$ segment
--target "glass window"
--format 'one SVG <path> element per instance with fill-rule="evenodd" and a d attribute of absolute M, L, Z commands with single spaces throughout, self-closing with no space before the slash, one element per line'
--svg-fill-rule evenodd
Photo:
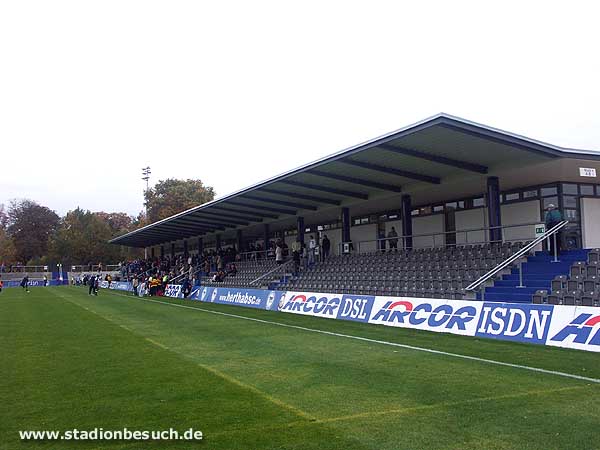
<path fill-rule="evenodd" d="M 541 195 L 542 196 L 544 197 L 545 196 L 557 195 L 558 192 L 556 187 L 544 187 L 540 189 Z"/>
<path fill-rule="evenodd" d="M 566 208 L 577 208 L 577 197 L 573 196 L 563 196 L 563 206 Z"/>
<path fill-rule="evenodd" d="M 360 225 L 360 219 L 354 219 L 354 225 Z"/>
<path fill-rule="evenodd" d="M 543 198 L 543 208 L 546 209 L 550 203 L 551 204 L 555 205 L 555 207 L 558 207 L 558 197 L 545 197 L 547 198 Z"/>
<path fill-rule="evenodd" d="M 581 195 L 586 195 L 593 196 L 594 194 L 594 186 L 592 185 L 580 185 L 580 191 Z"/>
<path fill-rule="evenodd" d="M 519 193 L 511 193 L 509 194 L 505 194 L 504 197 L 505 197 L 505 201 L 512 201 L 519 200 L 520 196 Z"/>
<path fill-rule="evenodd" d="M 367 217 L 365 218 L 361 218 L 360 221 L 361 224 L 368 224 L 369 222 L 369 218 Z"/>
<path fill-rule="evenodd" d="M 578 186 L 575 184 L 569 184 L 563 183 L 562 186 L 562 192 L 563 194 L 576 195 L 578 194 Z"/>
<path fill-rule="evenodd" d="M 538 196 L 538 191 L 536 190 L 529 190 L 523 192 L 523 198 L 533 198 Z"/>
<path fill-rule="evenodd" d="M 457 202 L 458 204 L 458 208 L 460 209 L 464 209 L 465 207 L 465 201 L 459 201 Z"/>
<path fill-rule="evenodd" d="M 457 208 L 457 202 L 449 202 L 445 204 L 446 208 L 450 208 L 455 209 Z"/>
<path fill-rule="evenodd" d="M 478 207 L 485 206 L 485 201 L 483 197 L 478 197 L 480 198 L 474 198 L 473 201 L 473 207 Z"/>
<path fill-rule="evenodd" d="M 397 219 L 399 218 L 398 214 L 391 214 L 393 215 L 389 215 L 388 217 L 391 221 L 393 219 Z"/>
<path fill-rule="evenodd" d="M 432 208 L 431 206 L 427 206 L 419 209 L 419 215 L 431 214 L 432 212 Z"/>
<path fill-rule="evenodd" d="M 440 212 L 444 210 L 444 206 L 440 205 L 438 205 L 433 207 L 433 212 Z"/>
<path fill-rule="evenodd" d="M 417 208 L 416 210 L 412 210 L 411 212 L 411 216 L 415 216 L 419 215 L 419 211 Z"/>
<path fill-rule="evenodd" d="M 565 219 L 566 219 L 570 221 L 577 221 L 578 219 L 578 211 L 575 209 L 565 209 L 565 215 L 564 213 Z"/>

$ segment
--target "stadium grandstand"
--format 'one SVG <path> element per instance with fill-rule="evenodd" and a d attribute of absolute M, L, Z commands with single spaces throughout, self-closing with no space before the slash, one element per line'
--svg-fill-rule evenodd
<path fill-rule="evenodd" d="M 456 299 L 478 299 L 516 303 L 539 303 L 599 306 L 600 188 L 596 173 L 600 170 L 600 153 L 559 147 L 445 114 L 438 115 L 329 156 L 118 237 L 111 243 L 147 249 L 147 259 L 121 264 L 118 276 L 128 279 L 152 276 L 170 283 L 279 290 Z"/>

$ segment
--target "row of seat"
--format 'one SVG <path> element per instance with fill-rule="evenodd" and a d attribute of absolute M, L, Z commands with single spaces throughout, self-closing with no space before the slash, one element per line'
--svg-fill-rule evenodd
<path fill-rule="evenodd" d="M 422 288 L 420 289 L 415 286 L 390 286 L 372 285 L 320 283 L 290 283 L 284 288 L 289 291 L 298 291 L 346 294 L 393 296 L 427 298 L 464 299 L 466 295 L 464 289 L 456 289 L 449 287 L 446 289 L 428 289 Z"/>
<path fill-rule="evenodd" d="M 568 305 L 573 306 L 600 306 L 600 292 L 589 292 L 585 293 L 580 291 L 553 291 L 549 293 L 547 290 L 539 290 L 531 297 L 534 304 Z"/>

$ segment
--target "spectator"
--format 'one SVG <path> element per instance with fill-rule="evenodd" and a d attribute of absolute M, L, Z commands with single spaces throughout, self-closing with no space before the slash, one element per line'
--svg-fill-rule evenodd
<path fill-rule="evenodd" d="M 327 236 L 328 235 L 324 235 L 321 245 L 323 253 L 322 257 L 324 258 L 322 259 L 327 259 L 330 253 L 331 242 L 330 241 Z"/>
<path fill-rule="evenodd" d="M 237 268 L 235 263 L 231 263 L 227 272 L 228 277 L 229 276 L 235 276 L 237 273 Z"/>
<path fill-rule="evenodd" d="M 308 260 L 308 264 L 312 266 L 313 265 L 314 265 L 315 260 L 315 256 L 316 242 L 314 238 L 311 234 L 309 243 Z"/>
<path fill-rule="evenodd" d="M 187 298 L 189 295 L 191 291 L 191 283 L 189 279 L 190 278 L 185 277 L 184 282 L 183 280 L 182 286 L 183 298 Z"/>
<path fill-rule="evenodd" d="M 389 231 L 387 236 L 389 241 L 389 245 L 390 251 L 393 250 L 397 250 L 398 240 L 398 235 L 394 227 L 392 226 L 390 231 Z M 385 245 L 383 248 L 385 249 Z"/>
<path fill-rule="evenodd" d="M 293 249 L 292 253 L 293 265 L 294 265 L 293 272 L 294 276 L 298 276 L 299 272 L 301 258 L 300 254 L 301 250 L 301 245 L 298 239 L 297 241 L 293 243 L 292 248 Z"/>
<path fill-rule="evenodd" d="M 219 270 L 221 271 L 217 271 L 213 276 L 212 281 L 215 282 L 223 282 L 225 277 L 225 272 L 224 274 L 223 270 Z"/>
<path fill-rule="evenodd" d="M 132 284 L 133 288 L 133 292 L 135 296 L 138 296 L 138 291 L 139 281 L 138 277 L 134 277 Z"/>
<path fill-rule="evenodd" d="M 278 243 L 275 250 L 275 260 L 278 265 L 281 265 L 283 262 L 283 246 L 280 244 L 282 243 Z"/>
<path fill-rule="evenodd" d="M 563 221 L 562 213 L 556 208 L 554 204 L 549 204 L 547 208 L 547 212 L 545 218 L 545 223 L 547 232 L 549 230 Z M 555 237 L 550 236 L 550 254 L 554 255 L 556 251 L 556 255 L 560 254 L 562 246 L 562 229 L 555 233 Z M 555 241 L 556 243 L 556 250 L 555 247 Z"/>
<path fill-rule="evenodd" d="M 92 295 L 95 294 L 95 275 L 91 275 L 87 280 L 88 288 L 88 295 Z"/>
<path fill-rule="evenodd" d="M 385 253 L 387 244 L 385 232 L 384 230 L 378 232 L 378 238 L 379 250 L 380 250 Z"/>

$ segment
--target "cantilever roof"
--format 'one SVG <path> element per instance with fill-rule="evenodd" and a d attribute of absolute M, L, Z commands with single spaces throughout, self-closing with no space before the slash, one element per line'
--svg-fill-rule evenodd
<path fill-rule="evenodd" d="M 510 159 L 517 159 L 525 164 L 559 158 L 571 158 L 600 160 L 600 152 L 563 148 L 445 114 L 441 113 L 396 131 L 314 161 L 241 190 L 190 209 L 111 240 L 112 243 L 136 247 L 145 247 L 195 236 L 201 236 L 258 223 L 285 219 L 292 216 L 309 214 L 322 209 L 368 200 L 373 197 L 410 190 L 420 184 L 438 185 L 446 178 L 462 172 L 466 175 L 482 174 Z"/>

